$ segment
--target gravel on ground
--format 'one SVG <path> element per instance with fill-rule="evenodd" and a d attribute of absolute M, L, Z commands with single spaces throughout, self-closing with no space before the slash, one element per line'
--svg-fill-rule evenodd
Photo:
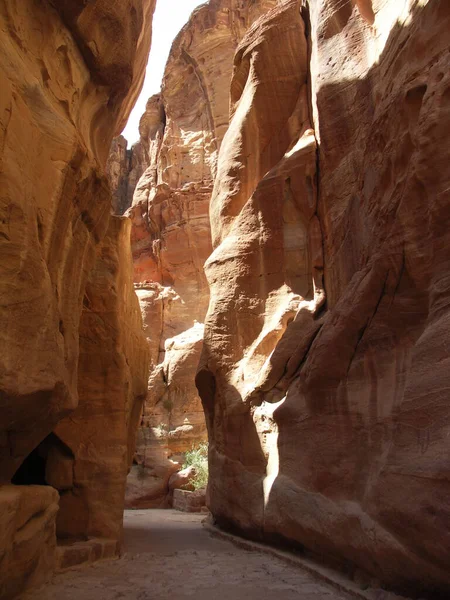
<path fill-rule="evenodd" d="M 124 512 L 124 551 L 120 559 L 102 562 L 56 575 L 51 583 L 32 595 L 42 600 L 155 600 L 257 600 L 348 600 L 350 596 L 317 579 L 311 574 L 270 555 L 238 548 L 230 542 L 214 536 L 200 524 L 205 515 L 181 513 L 171 510 L 138 510 Z"/>

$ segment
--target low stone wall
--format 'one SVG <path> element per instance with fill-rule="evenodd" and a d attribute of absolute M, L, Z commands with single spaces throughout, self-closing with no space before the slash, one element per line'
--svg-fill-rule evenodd
<path fill-rule="evenodd" d="M 194 492 L 180 489 L 175 489 L 173 492 L 173 509 L 183 512 L 207 512 L 206 504 L 206 493 L 204 489 L 195 491 Z"/>

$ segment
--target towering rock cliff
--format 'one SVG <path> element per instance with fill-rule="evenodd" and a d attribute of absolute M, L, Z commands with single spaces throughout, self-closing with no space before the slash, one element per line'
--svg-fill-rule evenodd
<path fill-rule="evenodd" d="M 92 536 L 109 537 L 117 542 L 120 536 L 124 480 L 127 468 L 127 446 L 146 387 L 145 364 L 147 350 L 135 305 L 122 306 L 122 301 L 133 302 L 126 226 L 110 217 L 110 192 L 104 169 L 113 135 L 122 128 L 141 87 L 150 43 L 150 29 L 155 0 L 129 0 L 111 5 L 105 2 L 6 0 L 0 6 L 0 282 L 0 497 L 3 536 L 0 545 L 0 598 L 12 596 L 27 585 L 45 580 L 55 563 L 55 518 L 59 495 L 50 487 L 29 487 L 25 484 L 53 484 L 63 496 L 56 534 L 84 540 Z M 97 504 L 106 487 L 112 495 L 104 519 Z M 113 442 L 117 456 L 103 460 Z M 104 428 L 95 428 L 94 413 Z"/>
<path fill-rule="evenodd" d="M 143 142 L 139 141 L 129 149 L 127 140 L 121 135 L 113 139 L 106 167 L 106 170 L 112 193 L 112 213 L 118 215 L 123 215 L 127 209 L 131 206 L 133 196 L 137 183 L 143 174 L 148 165 L 148 159 Z"/>
<path fill-rule="evenodd" d="M 169 476 L 178 469 L 184 452 L 207 437 L 204 415 L 194 382 L 195 374 L 202 346 L 204 320 L 210 295 L 202 266 L 212 250 L 208 212 L 219 148 L 228 125 L 229 108 L 228 91 L 235 49 L 249 25 L 258 17 L 276 4 L 275 0 L 260 0 L 251 4 L 233 0 L 213 0 L 195 11 L 174 42 L 166 67 L 161 94 L 150 98 L 140 124 L 140 145 L 146 157 L 148 167 L 136 187 L 132 207 L 127 213 L 132 219 L 132 245 L 137 287 L 151 349 L 151 368 L 148 397 L 138 438 L 136 461 L 128 480 L 127 503 L 132 506 L 162 506 L 167 502 Z"/>
<path fill-rule="evenodd" d="M 60 508 L 57 519 L 57 535 L 65 540 L 97 537 L 120 540 L 121 534 L 126 478 L 136 443 L 136 433 L 143 402 L 147 394 L 148 354 L 147 342 L 143 332 L 139 303 L 133 288 L 130 240 L 130 220 L 123 218 L 112 218 L 106 235 L 99 249 L 97 260 L 88 280 L 83 301 L 84 306 L 80 326 L 80 353 L 78 371 L 79 404 L 75 411 L 58 423 L 54 432 L 61 442 L 73 452 L 74 456 L 70 470 L 71 479 L 66 479 L 67 459 L 52 454 L 48 483 L 61 491 Z"/>
<path fill-rule="evenodd" d="M 231 85 L 231 121 L 220 150 L 211 208 L 211 225 L 214 249 L 205 267 L 211 294 L 197 384 L 206 412 L 210 443 L 210 508 L 218 522 L 258 538 L 293 541 L 312 552 L 345 565 L 412 594 L 447 597 L 450 592 L 450 490 L 449 434 L 450 430 L 448 332 L 450 288 L 449 241 L 449 171 L 450 91 L 448 40 L 450 5 L 442 0 L 319 0 L 312 2 L 286 0 L 252 27 L 237 49 Z"/>

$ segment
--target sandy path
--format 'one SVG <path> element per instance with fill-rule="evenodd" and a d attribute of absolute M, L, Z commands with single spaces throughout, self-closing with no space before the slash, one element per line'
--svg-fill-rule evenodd
<path fill-rule="evenodd" d="M 119 560 L 100 563 L 56 576 L 51 584 L 33 596 L 43 600 L 183 600 L 188 599 L 207 600 L 348 600 L 348 596 L 317 580 L 311 575 L 274 557 L 255 552 L 248 552 L 228 542 L 212 536 L 201 525 L 202 515 L 192 515 L 171 511 L 154 510 L 150 511 L 125 511 L 125 555 Z"/>

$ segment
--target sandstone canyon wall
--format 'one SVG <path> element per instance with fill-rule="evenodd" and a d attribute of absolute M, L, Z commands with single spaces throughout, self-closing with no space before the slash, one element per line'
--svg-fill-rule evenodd
<path fill-rule="evenodd" d="M 147 167 L 148 159 L 143 141 L 141 140 L 128 149 L 128 141 L 121 135 L 113 139 L 107 161 L 106 170 L 112 193 L 112 213 L 118 215 L 123 215 L 127 209 L 131 206 L 133 197 L 134 191 L 139 180 Z"/>
<path fill-rule="evenodd" d="M 96 263 L 90 274 L 85 291 L 80 328 L 80 353 L 78 369 L 78 383 L 79 403 L 74 412 L 57 424 L 54 432 L 61 442 L 74 453 L 74 458 L 69 468 L 67 458 L 53 455 L 49 470 L 48 483 L 59 490 L 61 495 L 57 524 L 58 537 L 62 540 L 100 538 L 121 540 L 122 520 L 126 479 L 136 443 L 136 433 L 143 404 L 147 391 L 148 365 L 148 346 L 143 330 L 139 303 L 133 287 L 130 241 L 131 222 L 126 218 L 112 217 L 105 237 L 100 246 Z"/>
<path fill-rule="evenodd" d="M 258 538 L 294 543 L 357 574 L 418 596 L 447 597 L 450 592 L 450 429 L 448 327 L 450 316 L 449 211 L 450 93 L 449 47 L 450 5 L 444 0 L 319 0 L 308 2 L 286 0 L 252 27 L 237 49 L 231 85 L 231 122 L 220 149 L 210 215 L 214 250 L 205 266 L 211 295 L 205 326 L 204 345 L 196 381 L 207 416 L 210 446 L 210 509 L 219 523 Z"/>
<path fill-rule="evenodd" d="M 141 88 L 149 49 L 153 0 L 129 0 L 111 5 L 107 2 L 6 0 L 0 5 L 0 300 L 0 504 L 3 536 L 0 545 L 0 598 L 9 597 L 49 576 L 56 562 L 56 534 L 85 541 L 92 536 L 119 540 L 128 448 L 146 386 L 146 347 L 132 287 L 126 224 L 110 218 L 110 191 L 104 170 L 112 137 L 122 128 Z M 105 487 L 111 494 L 103 517 L 99 502 L 105 503 Z M 61 510 L 55 523 L 59 498 L 52 484 L 62 492 Z M 98 421 L 112 429 L 99 432 Z M 92 554 L 102 555 L 102 544 Z"/>
<path fill-rule="evenodd" d="M 207 437 L 203 411 L 194 380 L 202 346 L 204 321 L 210 296 L 202 265 L 212 251 L 208 211 L 219 148 L 228 125 L 229 111 L 228 91 L 235 49 L 250 24 L 277 3 L 273 0 L 244 3 L 233 0 L 213 0 L 195 11 L 174 42 L 166 67 L 161 93 L 150 98 L 140 124 L 140 141 L 137 146 L 143 153 L 147 167 L 134 192 L 133 203 L 127 214 L 132 219 L 132 245 L 137 293 L 141 303 L 151 356 L 149 391 L 139 432 L 135 463 L 128 479 L 127 505 L 138 507 L 166 506 L 169 499 L 169 476 L 181 467 L 184 452 Z"/>

